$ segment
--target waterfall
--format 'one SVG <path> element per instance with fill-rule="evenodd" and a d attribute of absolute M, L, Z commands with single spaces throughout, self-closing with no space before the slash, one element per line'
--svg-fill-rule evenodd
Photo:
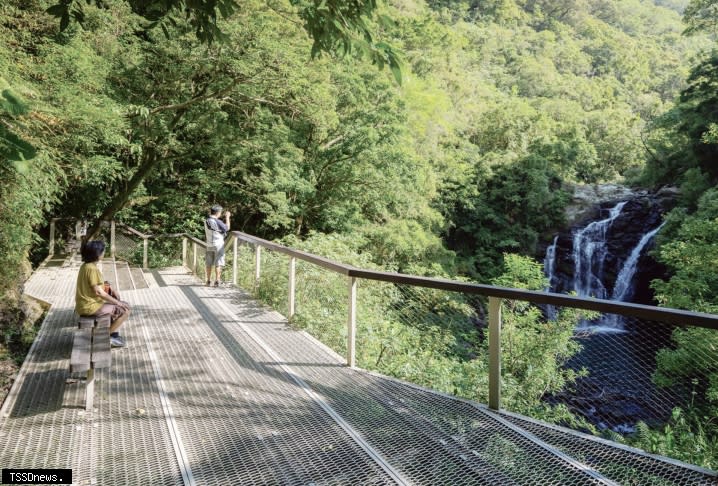
<path fill-rule="evenodd" d="M 574 262 L 574 268 L 573 287 L 578 296 L 586 296 L 600 298 L 607 298 L 607 293 L 603 281 L 603 266 L 607 251 L 606 232 L 613 222 L 620 214 L 627 201 L 623 201 L 610 209 L 608 218 L 593 222 L 574 234 L 572 251 Z"/>
<path fill-rule="evenodd" d="M 658 227 L 643 235 L 639 242 L 633 249 L 621 268 L 617 276 L 612 294 L 611 295 L 611 300 L 620 301 L 628 301 L 633 296 L 634 284 L 634 277 L 636 272 L 638 261 L 643 251 L 646 246 L 663 226 L 666 222 L 662 222 Z M 619 330 L 623 329 L 624 317 L 614 314 L 604 315 L 601 321 L 602 327 L 599 329 L 612 330 Z"/>
<path fill-rule="evenodd" d="M 556 236 L 546 250 L 544 261 L 544 270 L 549 286 L 548 290 L 562 292 L 573 291 L 579 296 L 630 302 L 634 299 L 637 293 L 638 267 L 639 262 L 648 245 L 663 226 L 655 206 L 633 199 L 629 201 L 619 202 L 601 212 L 600 219 L 580 228 L 572 228 L 570 234 L 563 233 Z M 625 332 L 624 320 L 618 315 L 604 314 L 601 318 L 579 322 L 576 329 L 593 333 L 610 332 Z M 556 319 L 557 309 L 546 305 L 545 313 L 548 320 Z M 641 292 L 645 293 L 645 282 L 642 282 Z"/>
<path fill-rule="evenodd" d="M 561 293 L 575 292 L 579 296 L 593 297 L 615 301 L 649 303 L 653 295 L 648 283 L 663 272 L 661 265 L 646 256 L 651 243 L 663 228 L 662 215 L 669 203 L 651 194 L 636 192 L 625 202 L 595 200 L 601 210 L 595 221 L 567 228 L 547 242 L 544 260 L 544 271 L 551 291 Z M 617 314 L 599 313 L 595 318 L 573 321 L 575 337 L 583 349 L 568 361 L 566 369 L 584 370 L 588 374 L 576 380 L 575 388 L 579 392 L 561 391 L 552 398 L 558 403 L 563 403 L 600 429 L 609 429 L 620 433 L 633 432 L 637 423 L 650 417 L 654 412 L 652 401 L 658 392 L 651 380 L 655 365 L 655 352 L 669 344 L 670 336 L 664 329 L 658 330 Z M 544 306 L 542 310 L 547 321 L 558 319 L 560 307 Z"/>
<path fill-rule="evenodd" d="M 551 291 L 554 286 L 554 277 L 556 258 L 556 252 L 558 237 L 556 234 L 551 245 L 547 247 L 546 254 L 544 260 L 544 267 L 545 275 L 547 278 L 547 286 L 546 291 Z M 556 317 L 556 312 L 555 307 L 547 304 L 546 309 L 547 316 L 549 320 L 554 320 Z"/>
<path fill-rule="evenodd" d="M 637 264 L 644 248 L 652 239 L 665 223 L 664 221 L 655 229 L 645 234 L 634 248 L 618 274 L 610 300 L 625 301 L 632 297 L 633 285 L 633 278 L 636 271 Z"/>
<path fill-rule="evenodd" d="M 544 260 L 544 267 L 545 275 L 548 281 L 548 286 L 547 291 L 553 287 L 556 254 L 556 250 L 558 238 L 558 235 L 556 235 L 553 240 L 552 244 L 547 247 L 546 254 Z"/>

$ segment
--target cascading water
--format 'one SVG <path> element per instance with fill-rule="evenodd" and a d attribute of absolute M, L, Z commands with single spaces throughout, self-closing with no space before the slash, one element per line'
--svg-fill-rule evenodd
<path fill-rule="evenodd" d="M 639 260 L 645 248 L 661 228 L 662 224 L 644 233 L 625 259 L 618 255 L 614 244 L 613 252 L 609 251 L 611 234 L 616 232 L 612 228 L 620 217 L 623 221 L 624 227 L 630 215 L 622 215 L 628 201 L 623 201 L 616 204 L 608 210 L 607 216 L 572 232 L 571 237 L 570 255 L 573 268 L 568 287 L 564 284 L 564 291 L 571 290 L 578 295 L 620 301 L 629 301 L 633 296 L 635 278 Z M 594 332 L 623 332 L 623 320 L 616 316 L 607 316 L 596 322 L 583 321 L 579 324 L 578 329 Z M 557 248 L 560 244 L 558 235 L 547 249 L 544 264 L 545 273 L 549 281 L 550 289 L 555 290 L 560 279 L 556 272 Z M 546 309 L 548 319 L 555 319 L 555 309 L 550 307 Z M 615 276 L 615 281 L 611 282 L 607 275 Z M 617 268 L 615 262 L 624 261 L 621 266 Z"/>
<path fill-rule="evenodd" d="M 654 237 L 666 222 L 662 222 L 659 226 L 643 235 L 641 239 L 631 252 L 618 273 L 610 299 L 623 302 L 630 300 L 633 295 L 634 285 L 634 279 L 639 259 L 645 247 Z M 623 328 L 623 318 L 616 314 L 605 316 L 602 320 L 602 325 L 610 329 L 619 330 Z"/>
<path fill-rule="evenodd" d="M 553 283 L 555 267 L 556 247 L 557 247 L 558 235 L 556 235 L 551 245 L 547 248 L 546 255 L 544 259 L 544 264 L 545 274 L 548 280 L 548 290 L 552 287 Z"/>
<path fill-rule="evenodd" d="M 556 235 L 551 245 L 547 247 L 546 254 L 544 260 L 544 270 L 547 278 L 548 286 L 545 290 L 550 291 L 554 286 L 554 278 L 556 258 L 556 251 L 558 239 L 558 235 Z M 549 320 L 554 320 L 556 317 L 556 311 L 554 306 L 548 305 L 546 309 L 547 316 Z"/>
<path fill-rule="evenodd" d="M 610 300 L 622 301 L 626 301 L 632 297 L 633 283 L 633 279 L 636 272 L 638 261 L 645 247 L 653 238 L 663 226 L 665 221 L 656 228 L 645 234 L 634 248 L 618 274 Z"/>
<path fill-rule="evenodd" d="M 626 203 L 625 200 L 610 209 L 608 218 L 593 222 L 574 234 L 573 242 L 573 251 L 574 267 L 573 288 L 578 296 L 586 296 L 606 299 L 607 295 L 603 280 L 603 274 L 605 258 L 608 253 L 606 235 L 610 226 L 619 216 Z"/>
<path fill-rule="evenodd" d="M 649 283 L 653 278 L 660 278 L 662 270 L 658 264 L 645 256 L 650 244 L 663 225 L 661 221 L 664 209 L 652 195 L 637 193 L 629 200 L 611 204 L 601 203 L 600 219 L 582 227 L 559 233 L 547 248 L 544 260 L 544 269 L 551 291 L 562 293 L 574 292 L 580 296 L 650 304 L 652 298 Z M 621 433 L 633 432 L 637 423 L 649 419 L 657 413 L 667 414 L 666 410 L 656 411 L 654 397 L 658 392 L 651 380 L 654 371 L 653 356 L 666 342 L 668 335 L 659 333 L 662 328 L 652 327 L 639 319 L 628 320 L 612 314 L 603 314 L 599 318 L 576 323 L 575 340 L 581 344 L 581 351 L 566 363 L 566 367 L 577 371 L 581 370 L 587 374 L 576 380 L 573 389 L 558 393 L 550 399 L 568 406 L 572 412 L 583 417 L 600 429 L 609 429 Z M 556 319 L 557 309 L 546 307 L 545 314 L 548 320 Z"/>

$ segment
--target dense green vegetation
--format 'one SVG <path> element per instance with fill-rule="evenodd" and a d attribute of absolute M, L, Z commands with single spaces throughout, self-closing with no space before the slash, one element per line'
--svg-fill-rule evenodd
<path fill-rule="evenodd" d="M 147 232 L 201 231 L 202 216 L 210 204 L 221 203 L 235 214 L 234 228 L 363 266 L 543 289 L 541 273 L 532 261 L 540 243 L 564 223 L 563 210 L 570 198 L 570 184 L 627 181 L 649 187 L 679 183 L 683 201 L 671 215 L 657 255 L 672 271 L 670 280 L 654 283 L 661 304 L 714 313 L 718 302 L 718 282 L 706 262 L 717 262 L 716 148 L 718 141 L 718 56 L 710 52 L 717 14 L 712 0 L 598 0 L 491 0 L 487 1 L 395 0 L 375 8 L 373 2 L 308 2 L 247 0 L 234 10 L 223 0 L 206 3 L 219 9 L 177 14 L 175 1 L 151 11 L 136 1 L 60 2 L 49 0 L 11 0 L 0 5 L 0 278 L 3 307 L 15 307 L 30 251 L 37 248 L 50 216 L 117 218 Z M 481 329 L 456 322 L 406 327 L 401 318 L 367 320 L 362 366 L 485 402 L 485 346 Z M 576 378 L 558 368 L 577 351 L 569 340 L 575 316 L 562 314 L 548 333 L 536 308 L 516 306 L 506 309 L 507 336 L 516 354 L 508 357 L 507 403 L 513 410 L 568 421 L 565 411 L 544 406 L 540 398 Z M 718 372 L 691 361 L 686 350 L 697 344 L 718 347 L 714 333 L 675 331 L 676 349 L 661 354 L 657 383 L 693 379 L 708 408 L 677 412 L 665 431 L 641 430 L 638 445 L 714 468 L 718 438 Z M 429 309 L 447 307 L 464 316 L 474 313 L 481 303 L 396 293 L 396 289 L 376 288 L 365 306 L 418 300 Z M 687 452 L 688 438 L 675 434 L 700 421 L 701 449 Z M 327 342 L 341 344 L 340 335 L 326 335 Z M 20 325 L 14 316 L 5 328 Z"/>

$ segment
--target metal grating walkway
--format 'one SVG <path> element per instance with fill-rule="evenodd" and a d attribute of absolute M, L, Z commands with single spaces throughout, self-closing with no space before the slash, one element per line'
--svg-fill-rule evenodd
<path fill-rule="evenodd" d="M 72 468 L 75 485 L 187 484 L 191 485 L 278 484 L 316 485 L 343 484 L 485 484 L 489 485 L 562 484 L 718 484 L 717 474 L 507 413 L 494 413 L 487 408 L 342 365 L 344 360 L 306 334 L 288 329 L 284 317 L 263 307 L 237 289 L 204 287 L 182 268 L 167 269 L 144 275 L 144 284 L 122 292 L 122 298 L 133 303 L 133 313 L 124 332 L 129 347 L 114 351 L 111 370 L 98 370 L 94 412 L 86 413 L 83 408 L 84 383 L 72 379 L 67 372 L 73 326 L 74 285 L 79 262 L 70 260 L 63 265 L 39 269 L 26 285 L 26 292 L 53 304 L 0 416 L 0 465 L 15 468 Z M 114 278 L 121 282 L 123 269 L 116 266 Z"/>

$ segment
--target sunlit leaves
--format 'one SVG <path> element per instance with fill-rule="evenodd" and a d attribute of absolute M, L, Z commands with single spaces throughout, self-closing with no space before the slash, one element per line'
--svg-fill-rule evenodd
<path fill-rule="evenodd" d="M 28 113 L 28 107 L 23 101 L 8 88 L 3 88 L 0 94 L 0 163 L 5 163 L 10 162 L 15 169 L 25 173 L 27 169 L 26 161 L 35 157 L 37 153 L 37 149 L 29 142 L 16 133 L 19 117 Z M 0 85 L 7 84 L 0 77 Z"/>
<path fill-rule="evenodd" d="M 701 32 L 706 32 L 715 35 L 718 31 L 716 30 L 718 26 L 718 1 L 714 0 L 691 0 L 684 12 L 684 20 L 687 25 L 686 34 L 695 34 Z"/>

